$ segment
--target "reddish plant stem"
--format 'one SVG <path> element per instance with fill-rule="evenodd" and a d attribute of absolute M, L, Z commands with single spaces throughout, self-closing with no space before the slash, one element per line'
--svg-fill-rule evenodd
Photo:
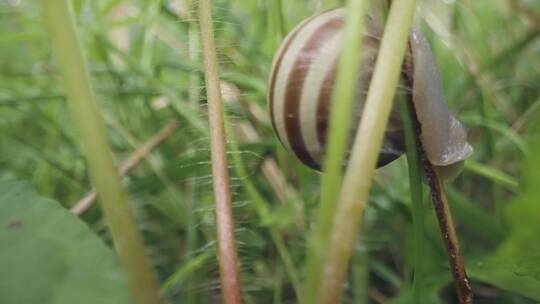
<path fill-rule="evenodd" d="M 229 184 L 229 176 L 226 149 L 224 122 L 224 111 L 219 82 L 217 60 L 211 12 L 210 0 L 199 0 L 199 17 L 203 50 L 205 78 L 208 106 L 208 116 L 210 132 L 214 196 L 215 203 L 218 251 L 218 256 L 220 268 L 220 276 L 222 287 L 222 301 L 226 304 L 236 304 L 241 303 L 241 293 L 239 268 L 234 231 L 234 227 L 231 204 L 231 196 Z"/>

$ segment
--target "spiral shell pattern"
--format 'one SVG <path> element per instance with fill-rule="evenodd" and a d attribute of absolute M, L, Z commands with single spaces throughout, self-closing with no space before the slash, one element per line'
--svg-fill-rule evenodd
<path fill-rule="evenodd" d="M 313 169 L 320 170 L 324 154 L 328 126 L 329 112 L 336 75 L 337 62 L 342 51 L 343 27 L 345 19 L 345 9 L 335 9 L 310 18 L 299 25 L 286 37 L 274 59 L 268 85 L 268 101 L 272 124 L 280 140 L 287 149 L 293 152 L 300 161 Z M 410 37 L 411 56 L 413 56 L 414 76 L 413 87 L 400 87 L 394 101 L 394 107 L 391 112 L 377 166 L 383 166 L 399 157 L 404 152 L 403 127 L 396 103 L 404 97 L 412 98 L 421 127 L 421 139 L 428 158 L 437 166 L 450 166 L 460 162 L 471 154 L 472 149 L 466 140 L 466 132 L 462 125 L 449 111 L 444 98 L 439 74 L 429 46 L 420 31 L 414 30 Z M 351 127 L 349 131 L 349 145 L 351 145 L 358 125 L 378 52 L 381 34 L 381 26 L 371 19 L 367 17 L 364 35 L 361 44 L 362 51 L 357 75 L 355 100 L 351 114 Z"/>

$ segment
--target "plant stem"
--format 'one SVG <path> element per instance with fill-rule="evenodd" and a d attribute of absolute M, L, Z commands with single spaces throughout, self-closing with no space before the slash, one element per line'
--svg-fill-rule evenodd
<path fill-rule="evenodd" d="M 239 150 L 238 144 L 234 138 L 230 139 L 230 147 L 232 155 L 232 159 L 236 173 L 246 191 L 251 199 L 258 215 L 262 222 L 266 222 L 271 215 L 270 212 L 270 204 L 259 191 L 254 184 L 249 178 L 247 171 Z M 297 303 L 301 297 L 300 280 L 292 257 L 288 249 L 284 240 L 277 227 L 269 225 L 268 229 L 273 242 L 283 263 L 285 270 L 288 275 L 297 298 Z M 233 131 L 227 128 L 228 133 L 233 137 Z M 226 124 L 229 126 L 232 124 L 228 123 Z"/>
<path fill-rule="evenodd" d="M 342 170 L 348 139 L 348 134 L 351 118 L 350 114 L 354 100 L 358 67 L 361 54 L 360 44 L 364 34 L 364 19 L 367 9 L 368 0 L 350 0 L 348 4 L 346 21 L 344 29 L 344 47 L 339 61 L 335 87 L 332 98 L 329 127 L 329 135 L 321 180 L 321 196 L 319 208 L 317 225 L 308 238 L 306 276 L 302 299 L 302 304 L 310 304 L 315 303 L 320 287 L 322 272 L 322 264 L 325 258 L 330 238 L 330 234 L 342 177 Z"/>
<path fill-rule="evenodd" d="M 408 99 L 401 102 L 401 116 L 403 121 L 408 165 L 413 220 L 414 230 L 414 267 L 413 290 L 413 299 L 414 303 L 422 303 L 422 296 L 421 292 L 423 283 L 423 275 L 421 269 L 423 251 L 424 235 L 424 227 L 422 183 L 421 176 L 422 168 L 420 164 L 420 159 L 417 150 L 420 144 L 419 137 L 415 135 L 415 129 L 413 125 L 411 109 L 412 105 Z"/>
<path fill-rule="evenodd" d="M 367 198 L 380 148 L 382 143 L 400 74 L 410 29 L 414 14 L 416 0 L 401 0 L 392 5 L 382 40 L 373 76 L 364 107 L 362 116 L 343 183 L 343 187 L 340 194 L 330 239 L 330 244 L 326 247 L 329 251 L 324 262 L 324 274 L 320 290 L 325 291 L 320 293 L 319 303 L 339 303 L 344 279 L 353 247 L 357 239 L 363 212 L 367 204 Z"/>
<path fill-rule="evenodd" d="M 368 257 L 367 252 L 356 250 L 352 258 L 352 263 L 353 285 L 353 298 L 354 296 L 353 304 L 365 304 L 369 303 L 369 296 L 368 292 L 369 280 Z"/>
<path fill-rule="evenodd" d="M 231 201 L 228 166 L 226 150 L 224 123 L 224 111 L 220 88 L 213 24 L 211 14 L 210 0 L 199 0 L 199 18 L 203 50 L 205 77 L 208 106 L 208 116 L 210 131 L 213 181 L 216 216 L 218 251 L 222 289 L 222 299 L 224 304 L 236 304 L 241 303 L 241 292 L 238 257 L 237 257 Z"/>
<path fill-rule="evenodd" d="M 437 218 L 443 236 L 443 240 L 445 244 L 452 272 L 457 285 L 458 298 L 461 304 L 466 304 L 473 303 L 473 293 L 467 277 L 463 260 L 460 252 L 458 239 L 452 219 L 451 214 L 446 196 L 444 192 L 444 186 L 441 179 L 433 165 L 423 156 L 424 167 L 430 188 Z"/>
<path fill-rule="evenodd" d="M 135 303 L 160 303 L 157 281 L 144 247 L 142 238 L 137 229 L 132 212 L 129 207 L 126 193 L 124 192 L 106 135 L 104 124 L 100 115 L 96 99 L 92 88 L 81 45 L 76 30 L 72 8 L 69 1 L 53 1 L 41 0 L 48 25 L 53 49 L 56 56 L 73 119 L 78 125 L 84 151 L 88 164 L 91 180 L 100 196 L 105 217 L 112 234 L 114 244 L 124 268 L 128 286 L 131 291 Z"/>

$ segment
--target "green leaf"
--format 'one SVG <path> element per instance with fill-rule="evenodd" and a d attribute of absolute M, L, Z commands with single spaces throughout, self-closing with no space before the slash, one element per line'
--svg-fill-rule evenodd
<path fill-rule="evenodd" d="M 470 270 L 471 276 L 475 278 L 492 284 L 498 287 L 519 293 L 535 300 L 540 300 L 540 244 L 538 240 L 538 231 L 540 231 L 540 218 L 538 214 L 538 197 L 540 197 L 540 190 L 537 183 L 540 172 L 540 160 L 537 156 L 540 152 L 540 137 L 538 131 L 533 138 L 534 142 L 532 142 L 533 152 L 524 163 L 525 183 L 525 191 L 513 201 L 508 204 L 504 211 L 505 221 L 508 225 L 509 231 L 508 236 L 492 255 L 483 262 Z"/>
<path fill-rule="evenodd" d="M 0 281 L 0 303 L 47 304 L 89 303 L 114 304 L 129 303 L 129 297 L 118 261 L 111 250 L 81 221 L 55 202 L 38 196 L 27 183 L 10 181 L 0 183 L 0 256 L 0 268 L 4 277 Z"/>

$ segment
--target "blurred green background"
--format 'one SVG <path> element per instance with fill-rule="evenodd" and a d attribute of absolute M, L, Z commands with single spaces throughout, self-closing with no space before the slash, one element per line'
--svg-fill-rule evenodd
<path fill-rule="evenodd" d="M 167 301 L 171 303 L 213 303 L 219 300 L 219 273 L 215 253 L 215 231 L 205 93 L 195 3 L 187 0 L 129 1 L 73 1 L 79 31 L 114 154 L 120 164 L 163 127 L 174 121 L 180 126 L 123 179 Z M 537 184 L 540 179 L 538 133 L 534 126 L 540 111 L 540 3 L 536 0 L 444 1 L 418 0 L 417 21 L 428 37 L 438 61 L 450 107 L 466 125 L 475 152 L 462 174 L 447 189 L 461 244 L 478 303 L 538 303 L 540 297 L 540 195 Z M 338 5 L 340 1 L 305 0 L 283 1 L 282 16 L 277 0 L 216 0 L 213 8 L 223 93 L 229 119 L 230 164 L 233 187 L 233 205 L 245 303 L 296 303 L 294 292 L 271 231 L 278 231 L 300 277 L 303 273 L 305 241 L 319 195 L 319 174 L 304 167 L 284 150 L 272 132 L 266 107 L 266 83 L 273 54 L 285 34 L 306 17 Z M 34 188 L 39 196 L 51 198 L 69 210 L 91 189 L 78 135 L 68 111 L 39 4 L 33 1 L 3 0 L 0 4 L 0 185 L 16 179 L 28 182 L 23 194 Z M 343 303 L 410 303 L 412 271 L 412 219 L 405 158 L 378 171 L 362 233 L 358 240 L 348 283 L 345 287 Z M 425 303 L 456 303 L 454 289 L 439 231 L 430 202 L 425 200 L 426 242 L 423 263 Z M 81 215 L 81 219 L 108 245 L 112 242 L 97 204 Z M 30 276 L 43 270 L 57 273 L 57 269 L 39 270 L 35 265 L 22 263 L 22 271 Z M 53 249 L 38 255 L 46 263 L 56 256 Z M 89 298 L 89 303 L 99 303 L 97 290 L 81 295 Z M 44 247 L 37 241 L 25 247 L 40 253 Z M 248 188 L 253 185 L 267 201 L 262 203 Z M 0 255 L 5 264 L 18 253 Z"/>

